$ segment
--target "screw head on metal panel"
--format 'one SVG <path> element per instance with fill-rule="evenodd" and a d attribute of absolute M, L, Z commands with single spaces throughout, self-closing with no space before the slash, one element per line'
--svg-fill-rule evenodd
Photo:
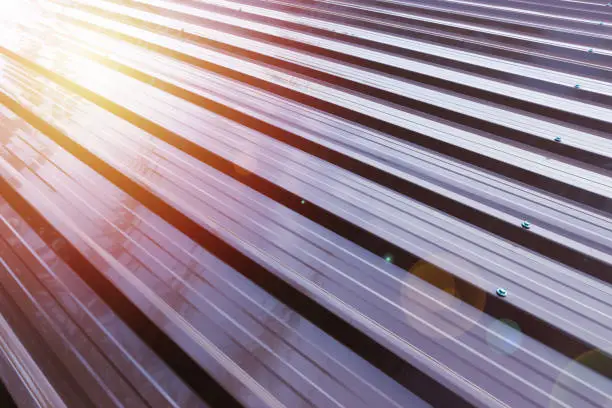
<path fill-rule="evenodd" d="M 305 200 L 301 200 L 301 204 L 305 204 Z"/>
<path fill-rule="evenodd" d="M 385 254 L 384 257 L 385 261 L 389 263 L 392 263 L 393 261 L 393 256 L 390 254 Z"/>
<path fill-rule="evenodd" d="M 589 53 L 593 53 L 594 51 L 591 47 L 588 51 Z"/>
<path fill-rule="evenodd" d="M 562 140 L 560 136 L 558 136 L 554 138 L 554 141 L 557 142 L 561 142 Z"/>
<path fill-rule="evenodd" d="M 530 229 L 531 225 L 531 223 L 527 221 L 523 221 L 521 225 L 522 227 L 526 229 Z"/>
<path fill-rule="evenodd" d="M 576 84 L 575 87 L 576 89 L 580 89 L 580 85 L 578 84 Z"/>
<path fill-rule="evenodd" d="M 496 292 L 498 296 L 502 297 L 506 297 L 507 295 L 507 290 L 503 288 L 497 288 Z"/>

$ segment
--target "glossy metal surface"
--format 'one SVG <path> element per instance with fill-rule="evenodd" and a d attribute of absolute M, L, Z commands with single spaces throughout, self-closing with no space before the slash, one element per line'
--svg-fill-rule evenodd
<path fill-rule="evenodd" d="M 18 406 L 241 406 L 400 407 L 441 406 L 516 407 L 612 407 L 612 74 L 612 8 L 591 3 L 550 0 L 544 2 L 453 0 L 301 0 L 142 0 L 10 1 L 0 8 L 0 378 Z"/>

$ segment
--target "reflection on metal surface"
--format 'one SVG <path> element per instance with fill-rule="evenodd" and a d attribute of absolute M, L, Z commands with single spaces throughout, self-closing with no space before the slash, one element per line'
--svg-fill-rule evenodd
<path fill-rule="evenodd" d="M 612 82 L 612 33 L 600 4 L 560 1 L 392 0 L 0 0 L 0 332 L 0 378 L 17 403 L 66 406 L 282 407 L 554 407 L 607 408 L 612 397 L 612 274 Z"/>

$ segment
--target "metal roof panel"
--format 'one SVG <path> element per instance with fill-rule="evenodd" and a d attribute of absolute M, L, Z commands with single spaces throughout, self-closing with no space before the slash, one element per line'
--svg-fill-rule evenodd
<path fill-rule="evenodd" d="M 612 250 L 610 131 L 610 30 L 604 18 L 612 11 L 607 6 L 558 0 L 527 2 L 344 0 L 179 0 L 122 1 L 14 1 L 0 18 L 0 311 L 0 378 L 18 406 L 351 406 L 609 407 L 612 400 L 611 292 Z"/>

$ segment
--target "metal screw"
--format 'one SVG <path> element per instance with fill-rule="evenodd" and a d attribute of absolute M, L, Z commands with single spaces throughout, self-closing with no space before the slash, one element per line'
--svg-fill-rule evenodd
<path fill-rule="evenodd" d="M 580 89 L 580 85 L 578 84 L 576 84 L 575 87 L 576 89 Z"/>
<path fill-rule="evenodd" d="M 386 262 L 391 263 L 393 261 L 393 257 L 389 254 L 386 254 L 384 258 Z"/>
<path fill-rule="evenodd" d="M 503 288 L 498 288 L 496 291 L 497 295 L 501 297 L 506 297 L 507 295 L 507 290 Z"/>
<path fill-rule="evenodd" d="M 593 53 L 594 51 L 592 48 L 588 50 L 589 53 Z"/>
<path fill-rule="evenodd" d="M 561 142 L 561 140 L 562 140 L 560 136 L 558 136 L 554 138 L 554 141 L 557 142 Z"/>
<path fill-rule="evenodd" d="M 301 204 L 305 204 L 305 200 L 301 200 Z"/>
<path fill-rule="evenodd" d="M 526 229 L 530 229 L 531 225 L 530 222 L 526 221 L 523 221 L 521 225 L 522 227 Z"/>

